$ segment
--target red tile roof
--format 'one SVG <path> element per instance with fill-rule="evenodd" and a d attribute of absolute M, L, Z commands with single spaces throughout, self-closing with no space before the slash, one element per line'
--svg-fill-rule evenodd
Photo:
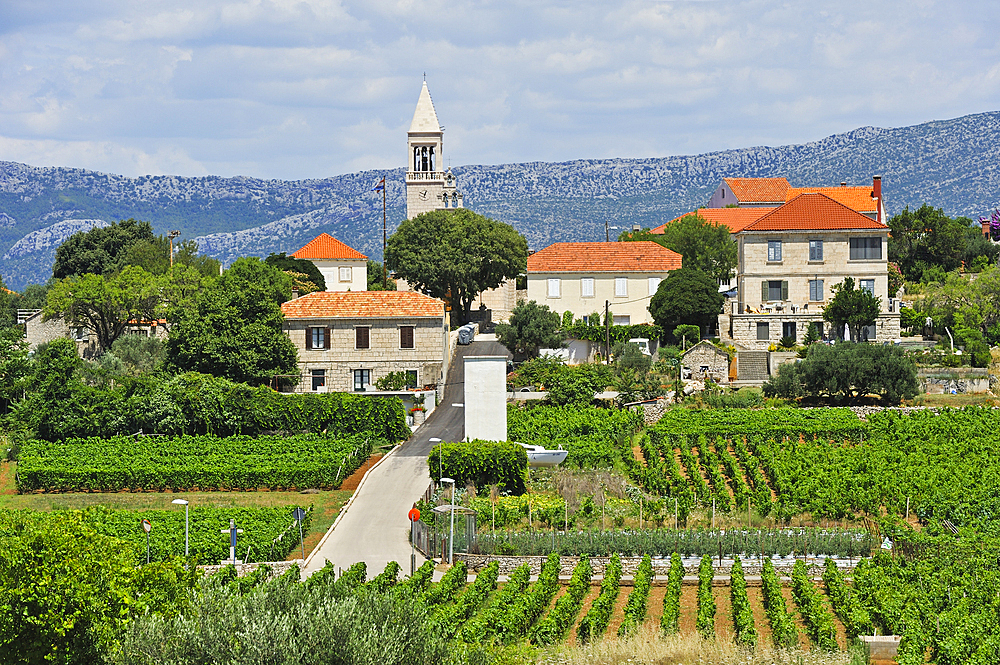
<path fill-rule="evenodd" d="M 744 231 L 753 232 L 760 231 L 805 230 L 875 229 L 887 230 L 888 227 L 844 205 L 821 193 L 803 193 L 782 206 L 773 210 L 754 223 L 747 226 Z"/>
<path fill-rule="evenodd" d="M 786 201 L 790 201 L 802 193 L 821 193 L 842 204 L 858 212 L 865 213 L 877 213 L 877 204 L 873 196 L 873 190 L 871 186 L 839 186 L 837 187 L 813 187 L 789 188 L 786 193 Z"/>
<path fill-rule="evenodd" d="M 377 291 L 347 291 L 335 292 L 325 291 L 311 293 L 281 305 L 284 316 L 290 319 L 310 318 L 397 318 L 444 317 L 444 302 L 417 292 Z"/>
<path fill-rule="evenodd" d="M 681 255 L 652 241 L 637 241 L 633 242 L 590 242 L 556 243 L 529 256 L 527 263 L 527 272 L 662 272 L 681 268 L 682 260 Z"/>
<path fill-rule="evenodd" d="M 291 255 L 299 259 L 355 259 L 366 260 L 366 256 L 326 233 L 322 233 L 303 247 Z"/>
<path fill-rule="evenodd" d="M 652 234 L 662 234 L 666 225 L 690 215 L 698 215 L 711 223 L 727 226 L 732 234 L 738 232 L 750 224 L 757 221 L 765 215 L 773 211 L 776 207 L 754 207 L 750 208 L 701 208 L 696 211 L 684 214 L 670 221 L 651 230 Z"/>
<path fill-rule="evenodd" d="M 791 186 L 785 177 L 779 178 L 723 178 L 725 182 L 733 192 L 740 203 L 780 203 L 786 201 L 785 191 Z"/>

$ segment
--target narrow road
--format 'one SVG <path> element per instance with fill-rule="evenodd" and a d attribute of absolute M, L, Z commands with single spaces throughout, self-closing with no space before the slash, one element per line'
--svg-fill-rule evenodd
<path fill-rule="evenodd" d="M 346 510 L 318 547 L 308 558 L 303 572 L 305 577 L 323 567 L 328 560 L 339 568 L 345 569 L 356 562 L 365 560 L 369 577 L 380 573 L 389 561 L 398 561 L 404 574 L 409 574 L 410 551 L 408 511 L 428 487 L 430 480 L 426 458 L 437 441 L 461 441 L 464 437 L 464 360 L 466 356 L 489 355 L 509 355 L 505 347 L 494 341 L 478 341 L 466 346 L 459 346 L 453 359 L 442 401 L 414 435 L 382 460 L 370 471 Z M 417 552 L 417 567 L 426 560 Z"/>

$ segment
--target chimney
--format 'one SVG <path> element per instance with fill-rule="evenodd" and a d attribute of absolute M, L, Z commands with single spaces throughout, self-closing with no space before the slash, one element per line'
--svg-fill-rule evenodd
<path fill-rule="evenodd" d="M 846 187 L 847 185 L 846 181 L 842 181 L 839 186 Z"/>
<path fill-rule="evenodd" d="M 291 292 L 291 300 L 294 300 L 299 298 L 299 291 L 297 288 L 293 288 Z"/>
<path fill-rule="evenodd" d="M 873 198 L 877 200 L 877 222 L 884 224 L 883 215 L 882 184 L 880 175 L 875 175 L 873 178 Z"/>
<path fill-rule="evenodd" d="M 982 234 L 986 239 L 991 239 L 991 225 L 990 220 L 986 219 L 982 219 L 981 222 Z"/>

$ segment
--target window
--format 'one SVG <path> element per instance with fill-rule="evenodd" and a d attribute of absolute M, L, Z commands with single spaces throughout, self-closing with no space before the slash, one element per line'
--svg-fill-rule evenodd
<path fill-rule="evenodd" d="M 352 281 L 352 268 L 349 266 L 341 266 L 339 269 L 339 281 L 344 282 L 348 282 Z"/>
<path fill-rule="evenodd" d="M 626 326 L 630 325 L 630 315 L 613 315 L 613 325 L 620 326 Z"/>
<path fill-rule="evenodd" d="M 652 296 L 657 292 L 659 285 L 663 278 L 657 277 L 648 277 L 648 295 Z"/>
<path fill-rule="evenodd" d="M 367 327 L 362 327 L 356 327 L 356 349 L 368 349 L 370 344 L 369 333 L 371 328 Z"/>
<path fill-rule="evenodd" d="M 794 342 L 797 337 L 796 326 L 796 322 L 783 322 L 782 327 L 782 338 L 791 338 Z"/>
<path fill-rule="evenodd" d="M 306 333 L 306 349 L 330 349 L 330 340 L 329 329 L 322 327 L 309 327 Z"/>
<path fill-rule="evenodd" d="M 628 293 L 627 286 L 627 277 L 615 277 L 615 297 L 627 297 Z"/>
<path fill-rule="evenodd" d="M 823 261 L 823 240 L 809 240 L 809 261 Z"/>
<path fill-rule="evenodd" d="M 594 278 L 584 277 L 586 278 L 581 278 L 581 297 L 594 297 Z"/>
<path fill-rule="evenodd" d="M 823 338 L 823 330 L 824 324 L 820 321 L 809 322 L 809 327 L 815 330 L 816 338 L 821 339 Z"/>
<path fill-rule="evenodd" d="M 869 326 L 862 326 L 860 332 L 861 341 L 876 341 L 876 325 L 871 325 Z"/>
<path fill-rule="evenodd" d="M 400 349 L 414 349 L 414 326 L 400 326 L 399 330 L 400 338 Z"/>
<path fill-rule="evenodd" d="M 859 288 L 867 291 L 874 296 L 875 284 L 875 280 L 858 280 Z"/>
<path fill-rule="evenodd" d="M 71 329 L 71 337 L 74 341 L 81 342 L 87 342 L 89 338 L 86 327 L 75 327 Z"/>
<path fill-rule="evenodd" d="M 761 300 L 765 302 L 772 301 L 783 301 L 788 299 L 788 282 L 781 280 L 768 280 L 762 282 Z"/>
<path fill-rule="evenodd" d="M 418 384 L 417 382 L 418 378 L 417 370 L 406 370 L 407 387 L 411 389 L 417 388 Z"/>
<path fill-rule="evenodd" d="M 547 296 L 551 298 L 556 298 L 560 297 L 561 287 L 561 279 L 557 278 L 549 278 L 547 281 Z"/>
<path fill-rule="evenodd" d="M 882 259 L 882 250 L 881 237 L 869 237 L 867 238 L 852 238 L 849 240 L 850 246 L 849 256 L 850 260 Z"/>
<path fill-rule="evenodd" d="M 353 371 L 354 379 L 354 391 L 360 392 L 365 390 L 365 386 L 371 384 L 371 370 L 367 369 L 357 369 Z"/>
<path fill-rule="evenodd" d="M 769 324 L 766 322 L 758 322 L 756 326 L 757 328 L 757 341 L 766 341 L 770 339 L 769 332 Z"/>
<path fill-rule="evenodd" d="M 311 372 L 311 381 L 312 391 L 318 391 L 320 388 L 325 387 L 325 369 L 313 369 Z"/>
<path fill-rule="evenodd" d="M 809 301 L 824 301 L 824 285 L 823 280 L 809 280 Z"/>
<path fill-rule="evenodd" d="M 778 262 L 782 261 L 782 243 L 779 239 L 774 241 L 767 241 L 768 249 L 767 262 Z"/>

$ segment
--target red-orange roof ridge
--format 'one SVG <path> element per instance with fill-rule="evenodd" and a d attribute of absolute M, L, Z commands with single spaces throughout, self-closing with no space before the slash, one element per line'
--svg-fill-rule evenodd
<path fill-rule="evenodd" d="M 680 254 L 651 241 L 621 242 L 575 242 L 555 243 L 529 256 L 527 266 L 528 272 L 662 272 L 681 268 L 682 258 Z"/>
<path fill-rule="evenodd" d="M 412 291 L 399 292 L 395 291 L 324 291 L 311 293 L 296 299 L 282 303 L 281 308 L 286 318 L 404 318 L 441 317 L 445 314 L 443 301 Z"/>
<path fill-rule="evenodd" d="M 774 209 L 754 223 L 746 227 L 743 231 L 815 230 L 866 229 L 888 229 L 888 227 L 833 199 L 823 193 L 802 193 L 784 205 Z"/>
<path fill-rule="evenodd" d="M 760 207 L 734 208 L 702 208 L 679 216 L 670 221 L 651 230 L 651 234 L 663 234 L 665 226 L 691 215 L 698 215 L 710 223 L 727 226 L 731 233 L 736 233 L 776 209 L 773 207 Z"/>
<path fill-rule="evenodd" d="M 326 233 L 322 233 L 293 254 L 292 256 L 299 259 L 357 259 L 364 260 L 368 257 Z"/>
<path fill-rule="evenodd" d="M 740 202 L 779 203 L 786 200 L 785 193 L 790 186 L 786 177 L 769 177 L 763 178 L 747 177 L 741 178 L 737 177 L 723 178 L 726 183 Z"/>

